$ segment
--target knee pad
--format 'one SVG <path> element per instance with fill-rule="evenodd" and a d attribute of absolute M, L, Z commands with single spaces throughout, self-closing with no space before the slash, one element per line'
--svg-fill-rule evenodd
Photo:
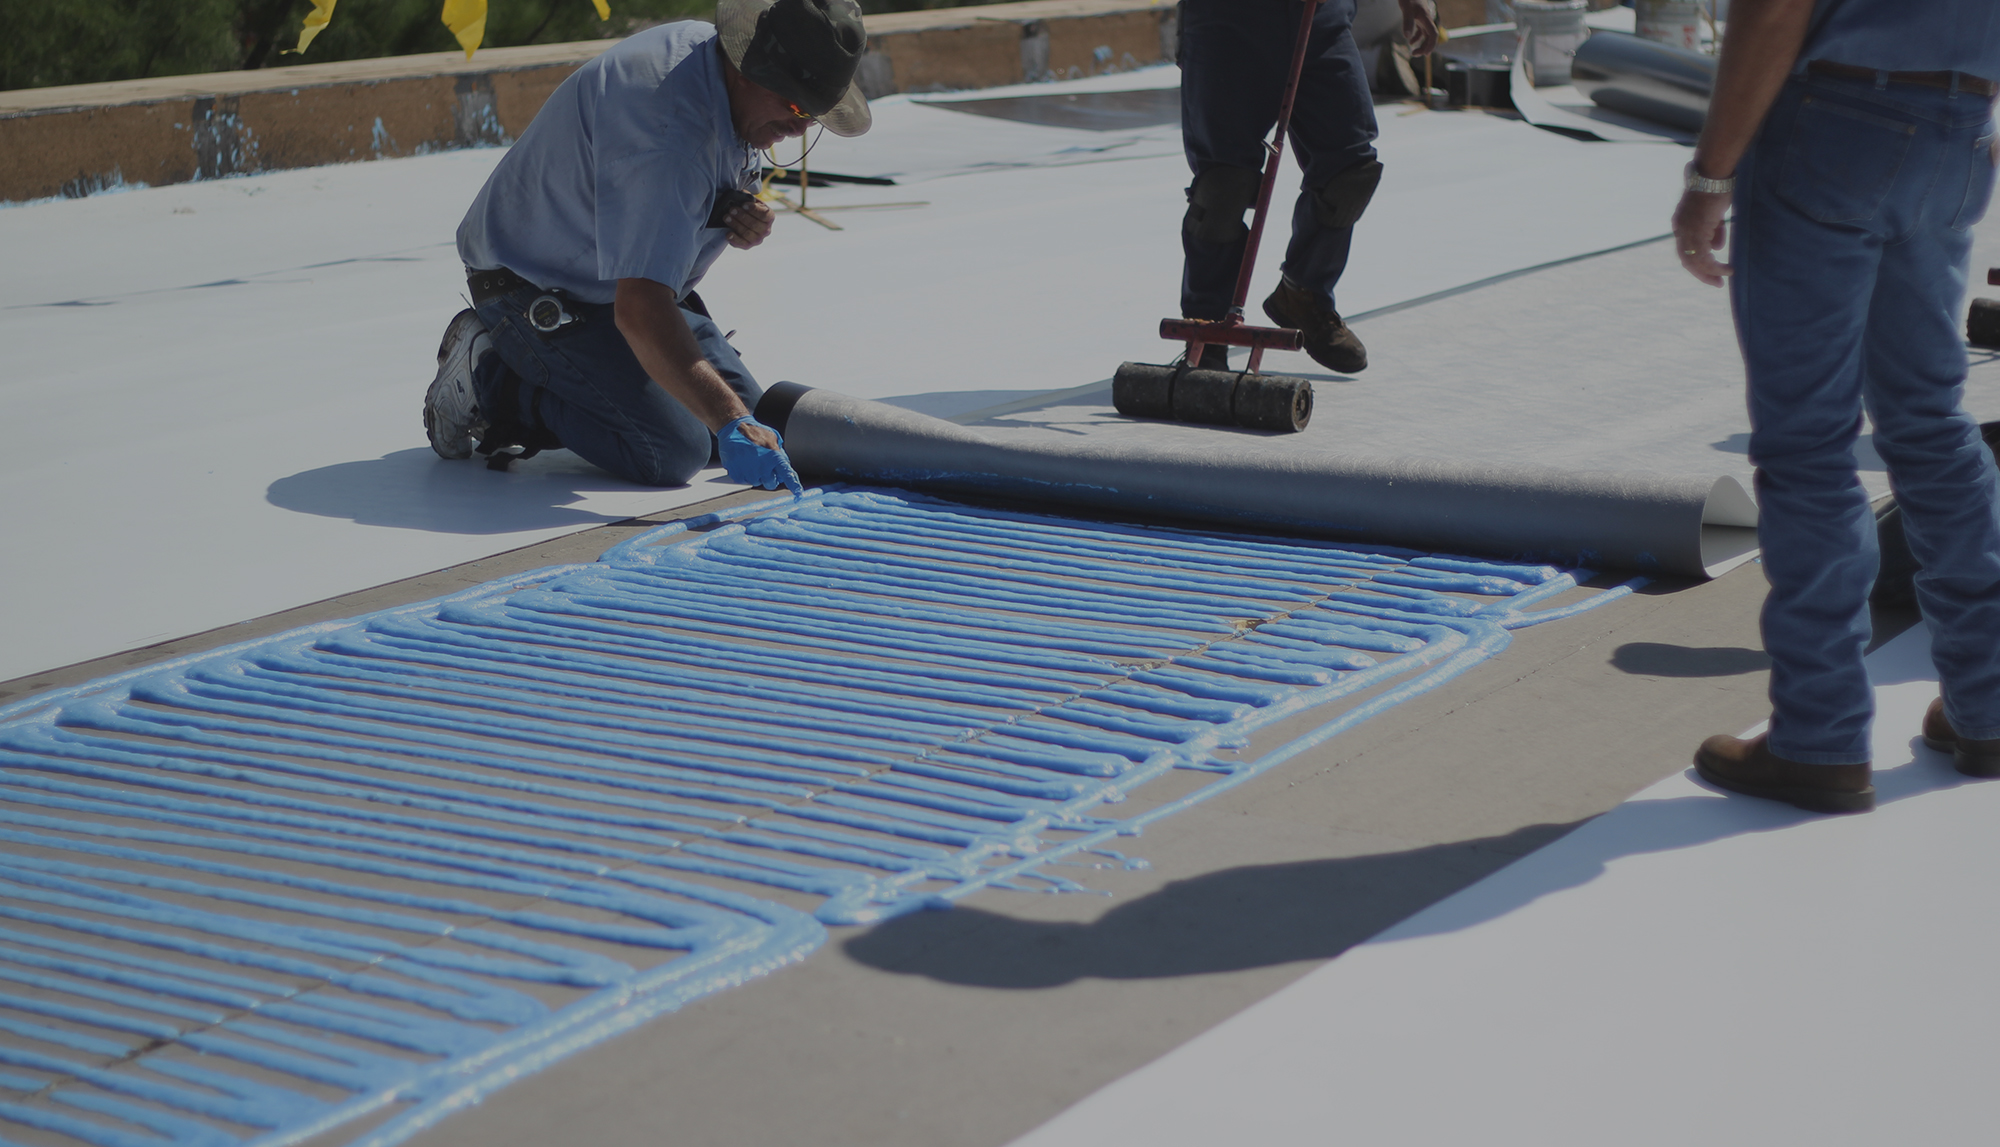
<path fill-rule="evenodd" d="M 1383 167 L 1379 160 L 1371 159 L 1340 172 L 1314 192 L 1313 208 L 1316 219 L 1325 227 L 1334 228 L 1352 227 L 1361 217 L 1372 199 L 1382 176 Z"/>
<path fill-rule="evenodd" d="M 1244 241 L 1248 235 L 1248 228 L 1243 221 L 1243 213 L 1255 205 L 1262 178 L 1262 171 L 1219 165 L 1206 168 L 1197 174 L 1188 192 L 1189 205 L 1184 220 L 1184 232 L 1201 242 L 1212 244 L 1232 244 Z"/>

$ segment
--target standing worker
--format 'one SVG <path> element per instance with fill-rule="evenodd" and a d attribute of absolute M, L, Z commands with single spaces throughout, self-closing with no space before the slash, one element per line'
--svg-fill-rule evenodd
<path fill-rule="evenodd" d="M 754 486 L 800 488 L 777 434 L 750 415 L 761 391 L 693 290 L 726 244 L 743 250 L 761 244 L 772 228 L 772 211 L 750 194 L 760 171 L 756 153 L 817 123 L 840 136 L 860 135 L 872 123 L 866 100 L 852 82 L 866 43 L 855 0 L 719 0 L 716 25 L 683 21 L 638 32 L 591 61 L 561 83 L 488 179 L 458 230 L 458 250 L 467 270 L 473 308 L 457 314 L 446 331 L 423 413 L 433 450 L 449 460 L 516 447 L 524 455 L 560 445 L 621 478 L 648 485 L 682 485 L 717 452 L 731 478 Z"/>
<path fill-rule="evenodd" d="M 1182 231 L 1184 260 L 1182 317 L 1217 322 L 1228 313 L 1249 232 L 1243 214 L 1256 205 L 1266 153 L 1264 141 L 1277 119 L 1301 17 L 1296 0 L 1183 0 L 1179 19 L 1182 120 L 1186 155 L 1193 174 Z M 1292 215 L 1292 231 L 1278 288 L 1264 303 L 1265 312 L 1278 326 L 1299 329 L 1308 355 L 1331 371 L 1352 374 L 1367 367 L 1366 349 L 1334 309 L 1334 288 L 1347 263 L 1353 229 L 1376 190 L 1383 170 L 1372 144 L 1378 133 L 1370 87 L 1351 29 L 1358 0 L 1322 0 L 1311 31 L 1288 136 L 1305 176 Z M 1439 36 L 1430 0 L 1398 0 L 1413 56 L 1426 55 Z M 1225 345 L 1205 345 L 1200 367 L 1227 370 Z"/>
<path fill-rule="evenodd" d="M 1900 506 L 1912 552 L 1923 568 L 1914 581 L 1943 691 L 1923 723 L 1926 743 L 1951 752 L 1960 773 L 2000 777 L 2000 491 L 1994 461 L 1960 400 L 1969 363 L 1958 328 L 1973 227 L 1987 209 L 1996 158 L 1992 106 L 2000 73 L 2000 4 L 1985 0 L 1734 0 L 1710 109 L 1672 226 L 1682 264 L 1697 278 L 1718 287 L 1727 279 L 1746 370 L 1764 568 L 1770 584 L 1761 627 L 1772 662 L 1770 731 L 1752 739 L 1712 736 L 1695 755 L 1699 774 L 1723 788 L 1823 812 L 1859 812 L 1874 807 L 1869 741 L 1874 699 L 1862 659 L 1870 631 L 1867 600 L 1878 566 L 1874 520 L 1853 452 L 1865 408 Z M 1732 202 L 1735 223 L 1728 266 L 1714 260 Z"/>

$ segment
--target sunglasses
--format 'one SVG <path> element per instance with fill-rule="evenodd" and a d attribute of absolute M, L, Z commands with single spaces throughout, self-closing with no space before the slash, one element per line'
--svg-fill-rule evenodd
<path fill-rule="evenodd" d="M 795 104 L 787 102 L 786 106 L 791 113 L 798 119 L 809 123 L 813 123 L 817 122 L 816 118 L 805 111 Z"/>

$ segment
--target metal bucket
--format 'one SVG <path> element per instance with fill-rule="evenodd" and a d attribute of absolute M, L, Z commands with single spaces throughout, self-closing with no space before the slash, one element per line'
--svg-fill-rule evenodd
<path fill-rule="evenodd" d="M 1635 0 L 1635 32 L 1642 38 L 1691 50 L 1700 50 L 1703 40 L 1702 32 L 1706 22 L 1705 5 L 1698 0 Z"/>
<path fill-rule="evenodd" d="M 1521 33 L 1526 66 L 1536 88 L 1570 83 L 1571 59 L 1591 33 L 1584 19 L 1588 8 L 1587 0 L 1516 0 L 1512 6 L 1516 24 Z"/>

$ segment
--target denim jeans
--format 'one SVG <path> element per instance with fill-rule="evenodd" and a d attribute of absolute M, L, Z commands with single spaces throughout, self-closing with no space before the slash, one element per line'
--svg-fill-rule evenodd
<path fill-rule="evenodd" d="M 494 350 L 475 366 L 473 380 L 480 407 L 490 420 L 512 423 L 530 431 L 530 445 L 565 447 L 598 467 L 635 483 L 662 486 L 682 485 L 710 461 L 714 440 L 707 426 L 647 375 L 614 322 L 613 305 L 565 301 L 566 309 L 581 320 L 544 335 L 526 320 L 527 306 L 544 291 L 527 286 L 488 299 L 476 309 L 490 331 Z M 762 391 L 694 295 L 682 301 L 681 312 L 703 353 L 747 407 L 754 409 Z"/>
<path fill-rule="evenodd" d="M 1873 517 L 1853 453 L 1865 408 L 1922 571 L 1914 585 L 1929 625 L 1948 718 L 1962 737 L 2000 738 L 2000 491 L 1993 460 L 1960 401 L 1968 364 L 1959 324 L 1973 225 L 1983 214 L 1994 182 L 1991 106 L 1980 97 L 1924 87 L 1796 75 L 1788 81 L 1737 176 L 1730 295 L 1746 368 L 1764 564 L 1770 587 L 1761 622 L 1772 663 L 1770 749 L 1781 757 L 1807 764 L 1853 764 L 1869 760 L 1872 694 L 1862 660 L 1870 629 L 1866 601 L 1879 565 Z"/>
<path fill-rule="evenodd" d="M 1181 17 L 1181 98 L 1184 145 L 1190 168 L 1197 173 L 1215 165 L 1261 170 L 1266 158 L 1263 140 L 1277 120 L 1300 16 L 1294 0 L 1186 0 Z M 1294 204 L 1291 236 L 1282 270 L 1286 277 L 1314 298 L 1331 306 L 1334 287 L 1348 261 L 1353 227 L 1324 227 L 1313 210 L 1313 191 L 1343 171 L 1374 158 L 1377 128 L 1369 86 L 1351 30 L 1356 0 L 1326 0 L 1315 19 L 1287 138 L 1304 173 L 1304 187 Z M 1243 253 L 1244 243 L 1205 243 L 1183 231 L 1182 313 L 1190 318 L 1222 319 L 1231 303 Z"/>

